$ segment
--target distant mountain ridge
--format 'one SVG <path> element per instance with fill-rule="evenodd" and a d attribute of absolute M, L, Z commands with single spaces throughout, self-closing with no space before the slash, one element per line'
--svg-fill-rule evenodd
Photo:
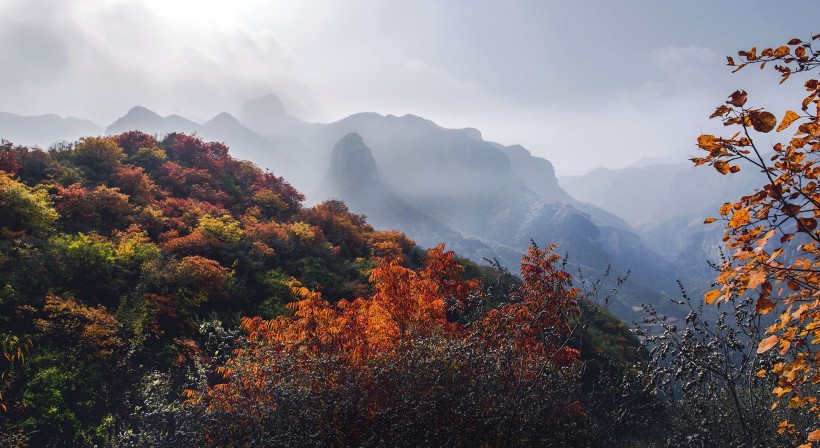
<path fill-rule="evenodd" d="M 52 114 L 33 116 L 26 116 L 5 112 L 0 112 L 0 139 L 10 141 L 17 144 L 47 148 L 58 141 L 73 141 L 84 136 L 101 135 L 104 128 L 90 121 L 72 117 L 65 118 Z"/>

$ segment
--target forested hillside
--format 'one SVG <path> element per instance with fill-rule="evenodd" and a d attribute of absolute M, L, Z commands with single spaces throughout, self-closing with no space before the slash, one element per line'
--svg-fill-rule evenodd
<path fill-rule="evenodd" d="M 583 359 L 604 367 L 604 357 L 616 360 L 612 368 L 637 359 L 637 342 L 623 325 L 587 300 L 592 296 L 577 290 L 547 250 L 533 248 L 529 262 L 535 270 L 522 282 L 504 271 L 481 268 L 440 247 L 424 252 L 399 231 L 376 231 L 339 201 L 328 201 L 309 208 L 302 206 L 303 196 L 281 178 L 230 156 L 225 145 L 174 132 L 161 141 L 137 131 L 110 137 L 91 137 L 45 151 L 4 142 L 0 148 L 0 331 L 4 355 L 0 401 L 0 441 L 3 446 L 157 446 L 163 443 L 226 446 L 215 437 L 227 422 L 215 418 L 228 411 L 232 437 L 254 446 L 253 429 L 268 421 L 242 420 L 237 398 L 251 406 L 280 406 L 278 400 L 295 396 L 230 395 L 234 382 L 266 381 L 284 368 L 295 382 L 276 387 L 311 387 L 313 377 L 338 390 L 318 389 L 304 412 L 326 412 L 321 394 L 349 392 L 346 381 L 373 388 L 373 381 L 404 379 L 447 366 L 460 366 L 450 373 L 465 389 L 451 393 L 427 391 L 441 377 L 408 386 L 419 400 L 442 399 L 440 412 L 473 394 L 484 393 L 482 400 L 510 400 L 507 405 L 474 402 L 459 418 L 475 419 L 479 410 L 499 417 L 516 406 L 526 384 L 530 399 L 553 397 L 514 419 L 520 426 L 548 411 L 566 432 L 585 416 L 581 398 L 597 376 L 582 373 Z M 368 420 L 365 427 L 342 427 L 344 446 L 364 443 L 366 431 L 416 418 L 409 408 L 394 421 Z M 281 427 L 264 426 L 284 443 L 313 444 L 283 420 Z M 376 395 L 344 418 L 358 419 L 386 405 Z M 501 367 L 485 364 L 501 355 L 527 361 L 526 365 Z M 378 366 L 398 369 L 391 378 L 362 377 Z M 411 370 L 404 370 L 404 356 L 420 356 Z M 326 362 L 339 374 L 360 376 L 325 377 Z M 501 440 L 504 425 L 497 427 L 488 440 Z M 478 426 L 471 428 L 473 440 L 485 437 Z M 531 378 L 510 390 L 501 384 Z M 256 350 L 274 350 L 261 361 Z M 532 326 L 530 318 L 545 320 L 543 326 Z M 546 382 L 543 361 L 552 365 Z"/>
<path fill-rule="evenodd" d="M 572 278 L 553 246 L 531 246 L 523 258 L 519 278 L 500 267 L 479 266 L 439 246 L 424 251 L 399 231 L 377 231 L 337 200 L 305 208 L 302 195 L 281 177 L 231 157 L 225 145 L 174 132 L 160 141 L 142 132 L 128 132 L 111 137 L 89 137 L 45 151 L 4 142 L 0 148 L 0 332 L 4 357 L 0 363 L 0 445 L 14 447 L 69 446 L 171 447 L 190 446 L 707 446 L 791 446 L 804 439 L 811 426 L 811 408 L 792 406 L 794 398 L 773 394 L 783 353 L 752 353 L 765 334 L 753 300 L 730 296 L 714 321 L 684 297 L 680 304 L 693 310 L 682 324 L 647 308 L 642 326 L 634 330 L 646 344 L 643 349 L 632 331 L 602 308 L 618 294 L 624 281 L 613 279 L 614 289 L 595 279 Z"/>

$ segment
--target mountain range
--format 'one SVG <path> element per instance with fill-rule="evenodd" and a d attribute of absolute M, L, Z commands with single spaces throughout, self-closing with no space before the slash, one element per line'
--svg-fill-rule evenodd
<path fill-rule="evenodd" d="M 696 279 L 698 288 L 706 276 L 685 264 L 705 265 L 704 260 L 689 260 L 704 253 L 714 254 L 719 243 L 709 231 L 692 225 L 704 204 L 690 194 L 715 187 L 706 181 L 689 184 L 688 171 L 677 165 L 651 165 L 624 170 L 600 170 L 575 178 L 557 179 L 552 164 L 519 145 L 508 146 L 487 140 L 474 128 L 448 129 L 422 117 L 358 113 L 331 123 L 309 123 L 289 115 L 275 94 L 247 102 L 236 117 L 224 112 L 201 124 L 177 115 L 162 116 L 143 107 L 135 107 L 104 129 L 106 135 L 137 129 L 160 137 L 172 132 L 194 133 L 203 139 L 225 142 L 237 157 L 248 159 L 284 178 L 307 195 L 308 204 L 332 198 L 344 200 L 353 212 L 364 214 L 376 228 L 401 230 L 422 246 L 430 247 L 442 242 L 461 255 L 477 261 L 496 259 L 504 267 L 516 272 L 522 252 L 534 241 L 540 245 L 557 244 L 557 249 L 581 273 L 591 279 L 612 271 L 608 283 L 615 284 L 614 277 L 631 272 L 610 310 L 627 321 L 640 318 L 639 305 L 648 302 L 675 317 L 683 314 L 669 299 L 678 296 L 676 280 Z M 44 140 L 70 139 L 103 132 L 84 121 L 55 117 L 40 127 L 41 140 L 24 139 L 20 143 L 45 145 Z M 0 137 L 14 141 L 38 117 L 24 117 L 0 114 Z M 704 246 L 691 252 L 692 240 Z M 701 238 L 689 239 L 687 235 L 705 232 Z"/>

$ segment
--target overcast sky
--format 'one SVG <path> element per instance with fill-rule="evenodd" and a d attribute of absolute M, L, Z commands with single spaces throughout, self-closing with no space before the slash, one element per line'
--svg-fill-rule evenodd
<path fill-rule="evenodd" d="M 805 38 L 820 32 L 820 2 L 813 0 L 789 1 L 624 0 L 580 1 L 378 1 L 72 0 L 3 0 L 0 4 L 0 111 L 29 115 L 49 113 L 86 118 L 105 126 L 138 104 L 164 115 L 176 113 L 202 122 L 223 111 L 237 113 L 245 100 L 275 92 L 291 113 L 309 121 L 329 122 L 357 112 L 424 116 L 446 127 L 477 127 L 487 139 L 506 144 L 518 143 L 554 162 L 561 175 L 601 166 L 621 167 L 641 158 L 692 149 L 697 133 L 717 128 L 706 117 L 735 87 L 749 90 L 751 103 L 766 105 L 778 116 L 800 99 L 799 82 L 778 88 L 776 73 L 754 69 L 731 75 L 724 58 L 740 49 L 778 45 L 793 37 Z"/>

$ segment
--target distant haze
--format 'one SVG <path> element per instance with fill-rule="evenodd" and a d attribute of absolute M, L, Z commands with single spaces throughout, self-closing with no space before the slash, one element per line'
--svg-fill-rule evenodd
<path fill-rule="evenodd" d="M 624 167 L 644 157 L 655 157 L 692 148 L 696 134 L 720 127 L 706 117 L 736 87 L 750 91 L 750 104 L 765 105 L 778 116 L 799 97 L 800 79 L 778 88 L 775 74 L 750 69 L 731 76 L 723 57 L 750 46 L 778 45 L 792 37 L 806 38 L 819 32 L 820 2 L 804 0 L 786 2 L 640 1 L 415 1 L 411 2 L 347 1 L 109 1 L 6 0 L 0 4 L 0 111 L 26 115 L 56 114 L 89 119 L 104 127 L 138 104 L 164 115 L 178 114 L 204 122 L 225 111 L 237 115 L 244 101 L 276 92 L 291 115 L 307 121 L 329 122 L 357 112 L 374 111 L 383 114 L 416 114 L 451 128 L 476 127 L 487 139 L 509 145 L 521 143 L 536 155 L 552 160 L 559 175 L 583 172 L 597 166 Z"/>

